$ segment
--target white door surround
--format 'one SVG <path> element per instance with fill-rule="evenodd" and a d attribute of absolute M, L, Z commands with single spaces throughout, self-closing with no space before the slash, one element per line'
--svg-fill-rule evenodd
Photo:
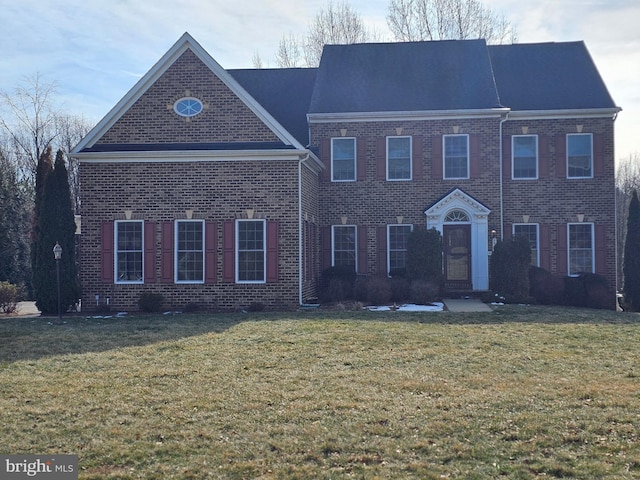
<path fill-rule="evenodd" d="M 484 291 L 489 290 L 489 274 L 488 270 L 489 246 L 488 217 L 491 210 L 475 199 L 461 190 L 456 188 L 424 211 L 427 221 L 427 229 L 434 228 L 443 234 L 443 224 L 450 223 L 446 217 L 453 211 L 458 210 L 465 213 L 471 228 L 471 278 L 473 290 Z"/>

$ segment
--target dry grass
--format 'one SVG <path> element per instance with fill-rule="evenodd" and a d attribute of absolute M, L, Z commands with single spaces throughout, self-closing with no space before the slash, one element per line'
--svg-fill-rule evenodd
<path fill-rule="evenodd" d="M 78 453 L 82 479 L 178 479 L 231 478 L 236 479 L 449 478 L 636 478 L 640 476 L 640 324 L 638 315 L 596 311 L 506 306 L 486 314 L 367 312 L 316 312 L 285 314 L 158 316 L 101 320 L 69 319 L 66 325 L 48 325 L 46 319 L 0 319 L 0 410 L 3 416 L 0 441 L 7 453 Z"/>

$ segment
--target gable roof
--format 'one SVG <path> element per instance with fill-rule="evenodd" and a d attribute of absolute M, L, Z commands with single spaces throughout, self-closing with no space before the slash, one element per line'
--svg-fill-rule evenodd
<path fill-rule="evenodd" d="M 303 145 L 307 145 L 309 141 L 309 133 L 306 116 L 309 110 L 309 106 L 316 79 L 317 68 L 283 68 L 281 69 L 246 69 L 228 70 L 232 77 L 285 128 Z"/>
<path fill-rule="evenodd" d="M 310 113 L 391 112 L 493 109 L 501 107 L 494 80 L 485 40 L 447 40 L 420 42 L 356 44 L 352 45 L 327 45 L 324 49 L 311 102 Z"/>
<path fill-rule="evenodd" d="M 502 103 L 514 110 L 548 110 L 605 109 L 617 108 L 604 83 L 584 43 L 584 41 L 573 42 L 501 45 L 488 46 L 497 86 Z"/>
<path fill-rule="evenodd" d="M 79 153 L 83 151 L 89 151 L 94 145 L 127 111 L 171 66 L 188 48 L 274 133 L 281 142 L 281 148 L 289 148 L 304 149 L 300 142 L 288 131 L 259 103 L 192 38 L 188 33 L 184 33 L 181 37 L 169 50 L 134 86 L 88 134 L 81 141 L 74 149 L 72 153 Z"/>

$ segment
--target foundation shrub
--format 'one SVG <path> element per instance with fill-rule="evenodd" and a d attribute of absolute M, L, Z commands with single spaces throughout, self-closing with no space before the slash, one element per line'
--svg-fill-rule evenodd
<path fill-rule="evenodd" d="M 410 302 L 421 305 L 426 305 L 438 300 L 440 292 L 439 282 L 438 284 L 430 280 L 421 279 L 417 280 L 413 280 L 410 285 Z"/>
<path fill-rule="evenodd" d="M 320 294 L 321 300 L 331 302 L 341 302 L 345 300 L 353 298 L 355 281 L 357 276 L 354 267 L 341 266 L 339 267 L 331 267 L 324 270 L 321 275 L 320 284 Z"/>
<path fill-rule="evenodd" d="M 368 278 L 367 283 L 367 294 L 366 301 L 371 304 L 378 305 L 384 305 L 390 303 L 392 299 L 392 290 L 389 278 L 385 276 L 376 276 Z"/>
<path fill-rule="evenodd" d="M 156 313 L 161 311 L 164 300 L 163 294 L 152 292 L 141 292 L 139 299 L 138 304 L 140 311 L 148 313 Z"/>
<path fill-rule="evenodd" d="M 490 268 L 491 290 L 507 298 L 519 299 L 523 300 L 528 298 L 530 293 L 529 273 L 529 269 L 531 257 L 531 250 L 529 242 L 526 238 L 519 236 L 513 239 L 498 241 L 490 258 Z"/>
<path fill-rule="evenodd" d="M 13 313 L 17 310 L 17 306 L 20 296 L 20 288 L 15 285 L 5 281 L 0 282 L 0 312 L 5 313 Z"/>
<path fill-rule="evenodd" d="M 391 291 L 391 300 L 396 303 L 403 303 L 409 300 L 410 296 L 410 281 L 404 277 L 398 276 L 400 277 L 393 277 L 389 280 Z"/>

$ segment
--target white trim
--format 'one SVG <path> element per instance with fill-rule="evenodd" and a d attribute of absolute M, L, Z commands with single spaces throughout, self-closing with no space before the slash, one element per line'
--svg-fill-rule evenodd
<path fill-rule="evenodd" d="M 312 158 L 320 168 L 320 160 L 308 150 L 277 149 L 279 150 L 213 150 L 139 151 L 97 152 L 84 152 L 73 155 L 81 162 L 96 163 L 127 162 L 132 163 L 152 163 L 175 162 L 210 161 L 233 161 L 278 160 L 286 161 Z"/>
<path fill-rule="evenodd" d="M 129 220 L 115 220 L 114 223 L 114 275 L 114 284 L 144 284 L 145 274 L 145 248 L 144 250 L 145 242 L 144 234 L 145 236 L 144 220 L 136 220 L 133 219 Z M 118 256 L 119 252 L 118 245 L 118 227 L 120 223 L 137 223 L 141 225 L 141 279 L 137 281 L 130 280 L 118 281 Z"/>
<path fill-rule="evenodd" d="M 174 258 L 174 284 L 204 284 L 205 282 L 206 249 L 205 242 L 205 221 L 197 219 L 176 219 L 174 222 L 174 250 L 173 254 Z M 202 280 L 179 280 L 178 277 L 178 223 L 200 223 L 202 226 Z"/>
<path fill-rule="evenodd" d="M 533 110 L 511 111 L 509 113 L 509 119 L 506 121 L 515 120 L 530 120 L 563 119 L 609 117 L 615 116 L 623 109 L 619 107 L 615 107 L 613 108 L 589 109 L 546 110 Z"/>
<path fill-rule="evenodd" d="M 357 147 L 358 149 L 357 141 L 357 137 L 331 137 L 331 182 L 341 183 L 346 182 L 353 182 L 357 181 L 357 164 L 358 154 Z M 353 179 L 342 179 L 336 180 L 333 175 L 334 171 L 334 140 L 353 140 L 354 151 L 353 166 L 353 172 L 354 174 Z"/>
<path fill-rule="evenodd" d="M 565 158 L 566 178 L 570 180 L 577 179 L 589 179 L 594 178 L 594 142 L 593 133 L 587 132 L 582 133 L 567 133 L 565 136 Z M 569 137 L 571 136 L 575 137 L 580 136 L 590 136 L 590 175 L 586 176 L 569 176 Z"/>
<path fill-rule="evenodd" d="M 520 134 L 516 135 L 511 135 L 511 179 L 519 181 L 537 180 L 539 177 L 539 141 L 538 134 Z M 531 177 L 515 177 L 515 139 L 518 137 L 535 137 L 535 176 Z"/>
<path fill-rule="evenodd" d="M 536 232 L 536 266 L 540 267 L 540 229 L 538 223 L 527 223 L 522 222 L 518 223 L 512 223 L 512 230 L 511 234 L 515 239 L 515 226 L 535 226 Z"/>
<path fill-rule="evenodd" d="M 414 231 L 413 230 L 413 224 L 387 224 L 386 234 L 387 236 L 387 240 L 386 255 L 387 259 L 386 264 L 386 274 L 389 275 L 391 271 L 390 262 L 390 254 L 391 250 L 390 241 L 390 227 L 409 227 L 410 232 Z"/>
<path fill-rule="evenodd" d="M 335 267 L 335 228 L 352 227 L 354 230 L 354 257 L 355 265 L 354 263 L 355 272 L 358 272 L 358 234 L 357 225 L 353 224 L 347 224 L 343 225 L 332 225 L 331 238 L 331 265 Z"/>
<path fill-rule="evenodd" d="M 235 224 L 235 284 L 263 284 L 267 283 L 267 225 L 265 219 L 236 219 Z M 240 271 L 239 266 L 240 258 L 239 241 L 240 243 L 239 232 L 239 226 L 241 222 L 261 222 L 263 226 L 263 280 L 240 280 L 239 277 Z"/>
<path fill-rule="evenodd" d="M 278 122 L 225 70 L 207 52 L 190 34 L 184 33 L 178 40 L 161 58 L 126 94 L 107 114 L 79 143 L 71 152 L 74 156 L 82 150 L 95 144 L 131 107 L 170 67 L 188 48 L 242 101 L 284 144 L 291 145 L 300 150 L 305 148 Z"/>
<path fill-rule="evenodd" d="M 430 207 L 424 212 L 427 218 L 427 228 L 435 228 L 442 234 L 444 224 L 471 224 L 471 272 L 472 290 L 488 291 L 489 285 L 488 260 L 489 254 L 488 217 L 491 211 L 458 188 Z M 450 210 L 461 210 L 469 216 L 470 222 L 443 222 Z"/>
<path fill-rule="evenodd" d="M 471 159 L 470 152 L 470 138 L 469 134 L 443 134 L 442 143 L 442 166 L 443 180 L 466 180 L 470 179 L 470 163 Z M 446 177 L 446 137 L 466 137 L 466 176 L 462 177 Z"/>
<path fill-rule="evenodd" d="M 494 109 L 486 109 L 476 110 L 472 109 L 446 110 L 406 111 L 377 112 L 311 113 L 307 114 L 308 124 L 317 123 L 368 122 L 407 121 L 436 120 L 441 119 L 498 118 L 511 110 L 508 108 L 496 108 Z"/>
<path fill-rule="evenodd" d="M 581 273 L 595 273 L 595 258 L 596 254 L 595 247 L 595 224 L 592 222 L 571 222 L 566 224 L 566 238 L 567 244 L 566 243 L 567 260 L 567 276 L 577 276 Z M 589 225 L 591 232 L 591 272 L 583 272 L 571 273 L 571 244 L 570 227 L 574 225 Z"/>
<path fill-rule="evenodd" d="M 386 157 L 385 166 L 385 173 L 386 181 L 394 182 L 411 181 L 413 180 L 413 137 L 409 135 L 396 135 L 394 136 L 387 136 L 385 144 L 385 159 Z M 389 140 L 393 138 L 394 139 L 409 139 L 409 155 L 408 159 L 409 165 L 409 178 L 389 178 Z"/>

